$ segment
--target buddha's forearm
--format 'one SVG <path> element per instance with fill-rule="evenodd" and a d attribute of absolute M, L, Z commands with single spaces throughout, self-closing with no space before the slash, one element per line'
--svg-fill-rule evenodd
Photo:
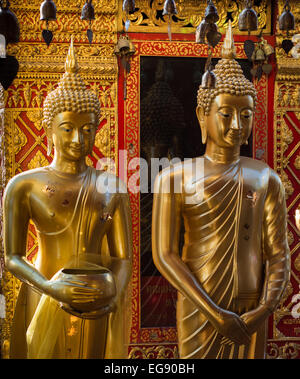
<path fill-rule="evenodd" d="M 259 303 L 266 306 L 270 311 L 270 312 L 274 312 L 280 301 L 289 279 L 289 268 L 290 262 L 288 252 L 287 254 L 284 249 L 283 252 L 276 254 L 272 258 L 268 260 L 266 268 L 265 279 L 265 283 L 263 295 Z"/>
<path fill-rule="evenodd" d="M 164 277 L 181 293 L 199 308 L 204 315 L 214 324 L 215 320 L 219 317 L 220 308 L 216 305 L 206 293 L 184 262 L 180 258 L 177 254 L 172 254 L 164 255 L 154 254 L 154 261 L 156 266 Z"/>
<path fill-rule="evenodd" d="M 34 266 L 23 257 L 19 255 L 15 254 L 11 255 L 5 257 L 5 264 L 8 270 L 20 280 L 34 287 L 43 293 L 47 293 L 48 283 L 48 279 L 41 274 Z"/>
<path fill-rule="evenodd" d="M 264 254 L 266 258 L 266 264 L 264 290 L 260 303 L 265 305 L 273 313 L 280 301 L 289 279 L 290 273 L 290 256 L 289 247 L 287 239 L 287 221 L 284 188 L 278 176 L 272 171 L 270 171 L 269 186 L 265 204 L 264 220 L 263 239 Z"/>

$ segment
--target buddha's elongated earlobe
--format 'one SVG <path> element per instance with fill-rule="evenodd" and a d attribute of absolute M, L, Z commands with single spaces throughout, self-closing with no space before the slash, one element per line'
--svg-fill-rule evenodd
<path fill-rule="evenodd" d="M 51 154 L 53 147 L 52 130 L 53 129 L 47 128 L 46 134 L 47 140 L 47 155 L 50 156 L 51 156 Z"/>
<path fill-rule="evenodd" d="M 201 129 L 202 141 L 203 144 L 206 144 L 207 138 L 207 132 L 205 123 L 204 118 L 204 113 L 205 113 L 203 108 L 201 107 L 197 107 L 196 110 L 196 112 L 199 123 Z"/>

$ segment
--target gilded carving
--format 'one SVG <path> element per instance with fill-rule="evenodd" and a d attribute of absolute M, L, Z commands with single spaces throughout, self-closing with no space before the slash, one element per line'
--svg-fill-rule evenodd
<path fill-rule="evenodd" d="M 300 155 L 298 155 L 295 160 L 294 165 L 298 171 L 299 169 L 300 171 Z"/>
<path fill-rule="evenodd" d="M 296 359 L 298 356 L 300 349 L 300 344 L 298 343 L 293 342 L 289 342 L 282 345 L 284 346 L 279 346 L 275 343 L 269 343 L 268 346 L 269 348 L 268 359 Z"/>
<path fill-rule="evenodd" d="M 282 126 L 282 145 L 283 151 L 286 151 L 288 147 L 293 141 L 294 140 L 292 131 L 290 130 L 288 126 L 284 123 Z"/>
<path fill-rule="evenodd" d="M 8 54 L 15 55 L 20 64 L 19 76 L 26 72 L 27 79 L 30 72 L 34 72 L 40 78 L 42 74 L 47 73 L 51 74 L 56 73 L 63 73 L 64 67 L 63 56 L 65 56 L 67 52 L 67 44 L 57 45 L 50 47 L 48 51 L 46 44 L 37 44 L 21 43 L 16 46 L 12 46 L 8 48 Z M 93 75 L 97 78 L 106 77 L 114 80 L 118 71 L 117 60 L 113 53 L 113 45 L 107 45 L 105 46 L 83 46 L 78 48 L 78 61 L 80 65 L 83 78 Z"/>
<path fill-rule="evenodd" d="M 43 155 L 40 150 L 38 150 L 35 156 L 32 158 L 28 164 L 28 169 L 32 169 L 40 167 L 45 166 L 50 163 L 48 162 L 47 158 L 46 160 L 44 153 Z"/>
<path fill-rule="evenodd" d="M 177 347 L 175 347 L 158 346 L 154 347 L 133 347 L 130 352 L 128 358 L 131 359 L 177 359 L 179 358 L 178 351 Z"/>
<path fill-rule="evenodd" d="M 291 181 L 288 176 L 286 172 L 282 171 L 281 175 L 280 175 L 282 183 L 283 183 L 285 190 L 285 195 L 286 201 L 294 192 L 294 188 Z"/>
<path fill-rule="evenodd" d="M 294 242 L 294 236 L 292 232 L 290 231 L 288 231 L 288 244 L 291 246 Z"/>
<path fill-rule="evenodd" d="M 167 16 L 162 16 L 164 1 L 160 0 L 140 0 L 136 5 L 136 9 L 134 13 L 128 16 L 131 22 L 129 29 L 132 32 L 146 32 L 165 33 L 167 30 Z M 207 4 L 206 0 L 199 1 L 195 0 L 177 0 L 176 3 L 178 14 L 172 18 L 172 31 L 176 33 L 192 33 L 200 23 L 204 14 Z M 214 3 L 218 11 L 219 17 L 218 26 L 222 29 L 227 26 L 228 18 L 228 14 L 233 19 L 232 24 L 235 34 L 244 34 L 244 32 L 240 32 L 238 28 L 238 17 L 243 8 L 243 2 L 228 0 L 215 0 Z M 267 21 L 271 21 L 271 1 L 267 0 L 260 0 L 254 7 L 258 15 L 258 20 L 259 30 L 263 29 L 264 33 L 270 33 L 271 24 Z M 120 11 L 118 26 L 119 31 L 123 29 L 123 25 L 127 17 Z M 119 0 L 119 9 L 122 10 L 122 1 Z"/>
<path fill-rule="evenodd" d="M 299 273 L 300 271 L 300 255 L 299 253 L 294 262 L 294 266 Z"/>
<path fill-rule="evenodd" d="M 16 127 L 16 132 L 14 138 L 14 153 L 17 154 L 26 144 L 28 140 L 27 140 L 26 136 L 19 127 Z"/>
<path fill-rule="evenodd" d="M 299 280 L 296 271 L 299 271 L 299 245 L 294 233 L 295 229 L 294 209 L 299 197 L 297 189 L 298 177 L 296 170 L 300 168 L 299 149 L 299 136 L 300 130 L 299 126 L 300 114 L 300 68 L 299 59 L 292 58 L 291 53 L 286 54 L 281 47 L 282 39 L 291 38 L 293 34 L 299 33 L 300 22 L 300 13 L 298 3 L 294 0 L 290 0 L 291 10 L 295 17 L 296 21 L 296 30 L 291 32 L 288 38 L 286 32 L 279 31 L 277 24 L 276 40 L 277 44 L 276 53 L 278 70 L 276 75 L 274 101 L 274 169 L 278 172 L 282 179 L 285 189 L 287 205 L 289 212 L 289 224 L 288 241 L 290 245 L 292 258 L 292 270 L 291 281 L 280 307 L 274 316 L 272 333 L 273 341 L 269 346 L 269 358 L 276 359 L 297 358 L 299 355 L 300 345 L 292 342 L 286 342 L 281 346 L 283 340 L 288 340 L 296 335 L 296 328 L 287 329 L 282 327 L 282 325 L 296 325 L 296 320 L 292 316 L 291 312 L 293 305 L 292 301 L 293 297 L 293 293 L 297 293 L 294 288 L 298 288 Z M 279 0 L 279 4 L 278 15 L 282 13 L 285 4 L 285 0 Z"/>

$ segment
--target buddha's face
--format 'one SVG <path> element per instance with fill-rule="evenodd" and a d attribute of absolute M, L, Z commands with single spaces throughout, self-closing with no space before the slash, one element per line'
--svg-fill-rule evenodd
<path fill-rule="evenodd" d="M 91 153 L 94 145 L 96 130 L 96 117 L 94 113 L 81 113 L 71 112 L 61 112 L 54 117 L 52 124 L 52 138 L 55 149 L 62 157 L 68 160 L 75 161 L 79 160 Z"/>
<path fill-rule="evenodd" d="M 228 94 L 220 94 L 212 101 L 210 112 L 208 116 L 198 114 L 202 133 L 206 134 L 207 142 L 212 142 L 220 147 L 227 148 L 239 146 L 245 143 L 250 136 L 253 122 L 254 104 L 253 98 L 249 95 L 240 96 Z"/>

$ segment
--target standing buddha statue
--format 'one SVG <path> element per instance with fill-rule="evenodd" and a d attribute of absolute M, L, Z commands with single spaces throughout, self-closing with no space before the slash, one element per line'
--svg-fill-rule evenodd
<path fill-rule="evenodd" d="M 43 110 L 43 125 L 46 130 L 49 155 L 54 147 L 54 159 L 49 166 L 27 171 L 13 177 L 6 187 L 4 198 L 4 243 L 6 268 L 23 282 L 18 296 L 12 328 L 10 358 L 127 358 L 126 341 L 129 322 L 125 304 L 128 284 L 130 280 L 132 261 L 132 236 L 129 198 L 125 186 L 115 175 L 86 166 L 86 156 L 92 152 L 100 114 L 100 105 L 96 94 L 87 89 L 79 74 L 72 40 L 66 62 L 66 71 L 55 90 L 46 97 Z M 92 285 L 81 276 L 71 278 L 61 274 L 64 269 L 71 271 L 78 269 L 88 272 L 104 272 L 108 279 L 102 288 Z M 28 225 L 31 219 L 36 228 L 39 249 L 35 263 L 31 264 L 26 258 L 26 242 Z M 115 289 L 108 300 L 102 303 L 108 287 Z M 115 191 L 109 192 L 112 181 L 115 185 Z"/>
<path fill-rule="evenodd" d="M 204 156 L 176 164 L 162 171 L 156 179 L 153 209 L 152 236 L 154 262 L 161 273 L 178 290 L 177 321 L 179 352 L 181 358 L 216 358 L 220 359 L 251 358 L 264 358 L 266 351 L 267 321 L 280 302 L 289 278 L 290 262 L 286 225 L 286 210 L 284 189 L 278 175 L 263 162 L 240 156 L 240 147 L 250 137 L 256 100 L 256 93 L 253 84 L 246 79 L 238 62 L 234 59 L 236 55 L 231 26 L 229 24 L 222 51 L 222 56 L 212 73 L 216 79 L 213 87 L 200 86 L 197 99 L 198 106 L 196 111 L 206 149 Z M 182 252 L 179 251 L 180 223 L 184 220 L 185 238 Z"/>

